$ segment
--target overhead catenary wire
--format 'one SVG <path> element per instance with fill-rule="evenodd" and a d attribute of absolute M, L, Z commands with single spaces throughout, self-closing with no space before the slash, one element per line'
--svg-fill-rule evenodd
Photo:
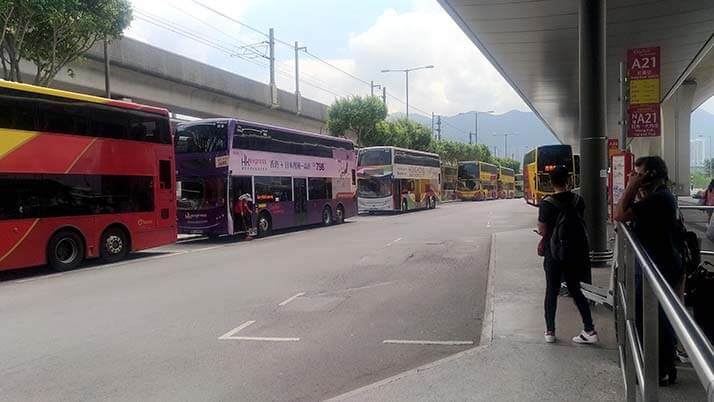
<path fill-rule="evenodd" d="M 197 42 L 214 49 L 222 52 L 230 56 L 240 58 L 262 68 L 270 68 L 267 62 L 260 62 L 256 59 L 243 56 L 235 52 L 235 49 L 220 43 L 194 32 L 176 25 L 167 20 L 150 14 L 150 13 L 140 10 L 136 10 L 138 19 L 150 24 L 156 26 Z M 344 95 L 324 87 L 309 80 L 301 79 L 302 82 L 309 86 L 337 97 L 345 96 Z M 295 76 L 277 66 L 276 71 L 287 78 L 291 79 Z"/>

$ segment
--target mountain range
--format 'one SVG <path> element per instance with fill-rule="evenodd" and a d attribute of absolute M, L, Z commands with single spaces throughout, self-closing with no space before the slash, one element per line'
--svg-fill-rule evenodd
<path fill-rule="evenodd" d="M 486 145 L 498 156 L 504 156 L 504 134 L 513 134 L 508 136 L 508 156 L 513 157 L 520 161 L 524 152 L 539 145 L 555 144 L 560 143 L 534 113 L 514 110 L 501 114 L 494 114 L 478 113 L 478 142 Z M 442 139 L 447 139 L 465 143 L 469 143 L 469 132 L 474 132 L 475 120 L 475 111 L 471 111 L 449 116 L 441 116 L 442 129 L 441 133 Z M 691 135 L 692 139 L 700 135 L 714 139 L 714 114 L 699 108 L 692 114 Z M 431 117 L 418 114 L 410 114 L 409 119 L 431 128 Z M 404 113 L 391 113 L 389 119 L 395 119 L 404 117 Z"/>

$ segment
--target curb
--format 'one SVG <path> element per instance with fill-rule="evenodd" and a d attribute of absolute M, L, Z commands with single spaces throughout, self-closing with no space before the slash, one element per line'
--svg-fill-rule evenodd
<path fill-rule="evenodd" d="M 486 301 L 479 344 L 475 347 L 446 357 L 404 372 L 395 375 L 371 384 L 366 385 L 343 394 L 325 400 L 325 402 L 332 402 L 343 401 L 357 396 L 367 391 L 379 388 L 403 378 L 418 373 L 435 368 L 441 365 L 461 358 L 468 355 L 479 353 L 490 346 L 493 336 L 494 321 L 495 317 L 493 300 L 495 296 L 495 267 L 496 233 L 492 233 L 489 255 L 488 280 L 486 295 Z"/>

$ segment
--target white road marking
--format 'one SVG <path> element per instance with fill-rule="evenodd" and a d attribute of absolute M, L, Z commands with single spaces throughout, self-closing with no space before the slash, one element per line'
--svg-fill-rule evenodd
<path fill-rule="evenodd" d="M 388 247 L 402 240 L 402 237 L 400 237 L 392 241 L 387 244 L 386 243 L 386 247 Z"/>
<path fill-rule="evenodd" d="M 38 280 L 56 277 L 62 276 L 65 273 L 57 273 L 53 274 L 41 276 L 30 278 L 13 281 L 16 283 L 23 283 L 30 282 Z"/>
<path fill-rule="evenodd" d="M 301 292 L 294 295 L 278 304 L 278 306 L 284 306 L 286 305 L 297 298 L 302 296 L 305 295 L 305 292 Z"/>
<path fill-rule="evenodd" d="M 220 248 L 225 246 L 222 245 L 216 245 L 218 246 L 213 246 L 201 248 L 190 250 L 190 252 L 198 252 L 210 250 Z"/>
<path fill-rule="evenodd" d="M 236 340 L 251 341 L 255 341 L 276 342 L 295 342 L 300 341 L 300 338 L 296 338 L 274 337 L 247 337 L 237 336 L 239 337 L 222 338 L 225 339 Z"/>
<path fill-rule="evenodd" d="M 276 342 L 295 342 L 300 341 L 300 338 L 292 337 L 257 337 L 235 336 L 240 331 L 255 323 L 257 321 L 253 320 L 251 321 L 247 321 L 239 326 L 235 328 L 223 335 L 218 338 L 220 340 L 232 340 L 253 341 Z"/>
<path fill-rule="evenodd" d="M 469 345 L 473 345 L 473 341 L 441 341 L 419 340 L 384 340 L 382 344 L 402 344 L 425 345 L 445 345 L 450 346 Z"/>
<path fill-rule="evenodd" d="M 228 332 L 218 338 L 219 339 L 223 340 L 224 339 L 230 339 L 234 335 L 240 331 L 255 323 L 256 321 L 254 320 L 252 321 L 248 321 L 235 328 Z"/>

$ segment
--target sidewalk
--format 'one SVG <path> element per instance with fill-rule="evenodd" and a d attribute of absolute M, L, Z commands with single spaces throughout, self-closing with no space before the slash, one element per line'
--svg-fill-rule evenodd
<path fill-rule="evenodd" d="M 493 238 L 487 307 L 480 346 L 475 348 L 340 396 L 334 399 L 343 401 L 497 401 L 531 400 L 552 401 L 619 401 L 625 399 L 622 375 L 618 365 L 612 312 L 600 306 L 593 307 L 593 316 L 600 335 L 600 344 L 596 346 L 575 344 L 569 339 L 581 330 L 581 320 L 571 298 L 559 298 L 557 325 L 558 343 L 545 345 L 543 338 L 544 324 L 543 313 L 544 277 L 541 259 L 534 256 L 537 238 L 530 230 L 497 233 Z M 596 285 L 605 285 L 609 273 L 602 269 L 593 269 L 593 279 Z"/>

